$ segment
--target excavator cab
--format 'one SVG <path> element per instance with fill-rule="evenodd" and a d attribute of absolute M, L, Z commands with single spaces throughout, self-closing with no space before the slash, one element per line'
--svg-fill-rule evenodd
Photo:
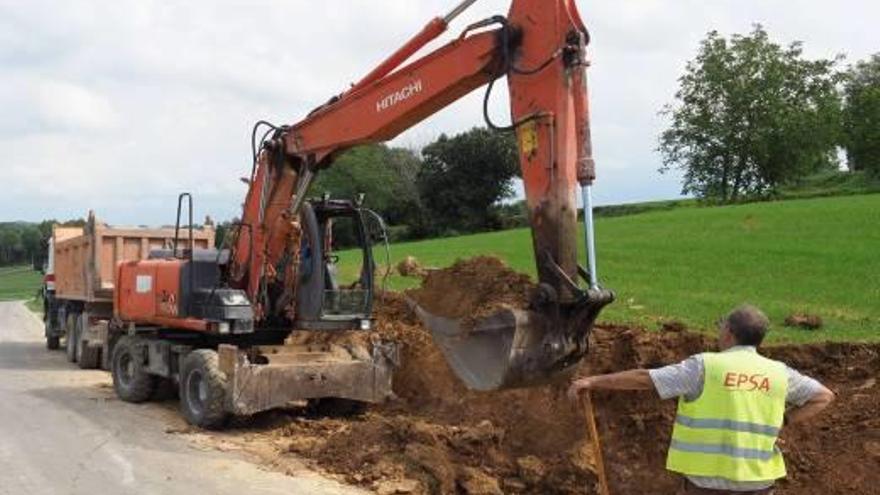
<path fill-rule="evenodd" d="M 325 199 L 308 201 L 303 204 L 300 214 L 302 230 L 295 328 L 310 330 L 369 330 L 371 326 L 375 264 L 373 259 L 371 230 L 368 225 L 369 214 L 355 202 L 350 200 Z M 337 250 L 345 249 L 345 259 L 341 260 Z"/>

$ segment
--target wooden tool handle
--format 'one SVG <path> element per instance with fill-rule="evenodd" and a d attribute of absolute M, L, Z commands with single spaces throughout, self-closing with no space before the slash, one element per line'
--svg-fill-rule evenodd
<path fill-rule="evenodd" d="M 581 401 L 585 414 L 587 424 L 594 451 L 596 467 L 596 473 L 599 481 L 600 489 L 600 495 L 610 495 L 604 464 L 604 459 L 599 436 L 595 418 L 595 414 L 589 390 L 585 391 L 582 395 Z"/>

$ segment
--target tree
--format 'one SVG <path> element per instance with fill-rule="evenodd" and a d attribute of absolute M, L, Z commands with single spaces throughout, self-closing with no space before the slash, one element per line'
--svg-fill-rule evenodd
<path fill-rule="evenodd" d="M 436 142 L 425 147 L 422 152 L 423 164 L 418 176 L 418 187 L 426 215 L 421 225 L 424 233 L 469 232 L 501 228 L 501 223 L 496 210 L 492 211 L 489 207 L 514 194 L 512 180 L 519 172 L 517 145 L 513 135 L 491 131 L 484 128 L 476 128 L 450 138 L 443 134 Z"/>
<path fill-rule="evenodd" d="M 834 167 L 836 163 L 835 150 L 840 137 L 840 98 L 836 88 L 839 78 L 834 69 L 839 60 L 808 60 L 803 57 L 801 43 L 796 42 L 785 48 L 770 41 L 767 32 L 757 24 L 749 35 L 735 35 L 729 40 L 712 30 L 703 41 L 696 58 L 688 63 L 673 105 L 667 106 L 662 113 L 671 117 L 671 126 L 661 134 L 659 149 L 663 156 L 663 172 L 677 167 L 684 171 L 683 193 L 724 201 L 735 201 L 746 195 L 764 194 L 780 185 L 821 169 Z"/>
<path fill-rule="evenodd" d="M 26 258 L 25 260 L 32 264 L 42 259 L 42 240 L 40 231 L 38 225 L 29 225 L 21 230 L 20 239 L 22 250 Z"/>
<path fill-rule="evenodd" d="M 381 214 L 389 224 L 396 225 L 412 223 L 416 220 L 419 207 L 419 200 L 416 179 L 421 163 L 414 151 L 400 148 L 390 148 L 384 145 L 368 145 L 355 148 L 340 156 L 330 168 L 321 171 L 311 190 L 316 195 L 327 193 L 336 198 L 353 199 L 363 192 L 365 196 L 365 205 Z"/>
<path fill-rule="evenodd" d="M 880 175 L 880 53 L 874 55 L 869 59 L 858 63 L 847 72 L 844 88 L 845 105 L 843 123 L 848 160 L 850 169 L 855 171 L 864 170 L 876 175 Z"/>
<path fill-rule="evenodd" d="M 17 230 L 7 225 L 0 232 L 0 265 L 17 263 L 22 261 L 21 254 L 22 249 L 20 236 Z"/>

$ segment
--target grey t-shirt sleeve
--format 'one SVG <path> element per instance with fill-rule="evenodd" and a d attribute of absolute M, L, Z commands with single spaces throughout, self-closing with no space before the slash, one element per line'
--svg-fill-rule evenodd
<path fill-rule="evenodd" d="M 663 399 L 669 399 L 684 396 L 686 400 L 691 401 L 695 400 L 701 395 L 704 382 L 704 365 L 702 356 L 698 354 L 690 357 L 680 363 L 669 365 L 658 369 L 648 370 L 659 396 Z"/>
<path fill-rule="evenodd" d="M 792 368 L 786 366 L 786 370 L 788 375 L 788 387 L 787 391 L 786 402 L 800 408 L 822 390 L 823 386 L 816 380 L 800 373 Z"/>

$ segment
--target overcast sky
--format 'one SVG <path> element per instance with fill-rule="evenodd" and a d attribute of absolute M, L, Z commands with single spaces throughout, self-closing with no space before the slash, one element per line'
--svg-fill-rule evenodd
<path fill-rule="evenodd" d="M 4 185 L 0 200 L 0 221 L 78 218 L 93 208 L 103 220 L 118 224 L 172 224 L 178 191 L 195 193 L 198 217 L 208 213 L 220 221 L 237 216 L 246 187 L 237 179 L 248 174 L 250 126 L 259 119 L 290 124 L 367 72 L 433 17 L 450 9 L 457 0 L 426 0 L 150 1 L 146 0 L 72 1 L 0 0 L 0 165 Z M 830 57 L 843 52 L 851 62 L 880 50 L 880 3 L 875 1 L 779 0 L 577 1 L 593 38 L 591 80 L 595 156 L 600 170 L 595 195 L 600 204 L 677 197 L 679 189 L 678 177 L 658 174 L 657 136 L 664 124 L 657 111 L 672 99 L 678 77 L 706 32 L 715 28 L 725 34 L 747 32 L 755 22 L 762 22 L 777 42 L 803 41 L 809 57 Z M 394 140 L 393 144 L 419 148 L 443 132 L 452 133 L 482 124 L 479 90 Z M 508 10 L 509 0 L 481 0 L 452 26 L 447 40 L 472 21 Z M 493 107 L 497 121 L 508 115 L 502 91 Z"/>

